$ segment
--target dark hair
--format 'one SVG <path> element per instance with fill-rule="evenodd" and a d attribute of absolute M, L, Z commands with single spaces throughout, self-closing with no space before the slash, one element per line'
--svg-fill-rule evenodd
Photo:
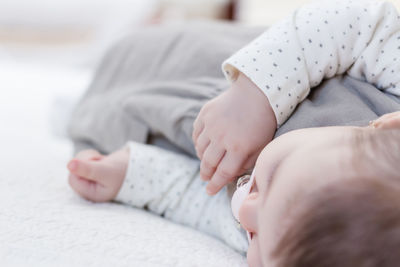
<path fill-rule="evenodd" d="M 346 180 L 337 181 L 320 188 L 306 198 L 303 205 L 292 214 L 293 218 L 291 226 L 283 236 L 271 256 L 276 259 L 279 267 L 370 267 L 374 266 L 385 267 L 400 266 L 400 143 L 399 132 L 375 130 L 357 137 L 356 152 L 360 160 L 367 164 L 372 164 L 369 152 L 372 150 L 377 157 L 375 167 L 382 176 L 367 177 L 363 176 Z M 360 156 L 359 152 L 366 152 Z"/>

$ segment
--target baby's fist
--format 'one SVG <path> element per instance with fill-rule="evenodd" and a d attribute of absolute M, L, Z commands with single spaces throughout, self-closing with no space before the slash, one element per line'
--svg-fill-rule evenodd
<path fill-rule="evenodd" d="M 107 156 L 102 155 L 98 152 L 94 150 L 85 150 L 80 152 L 69 162 L 67 167 L 70 171 L 69 180 L 68 180 L 71 187 L 80 195 L 86 199 L 96 202 L 105 202 L 113 200 L 117 195 L 125 177 L 128 163 L 129 154 L 129 150 L 126 148 L 117 151 Z"/>
<path fill-rule="evenodd" d="M 215 194 L 224 186 L 253 166 L 259 153 L 272 139 L 277 127 L 275 116 L 267 98 L 256 85 L 249 80 L 245 75 L 240 74 L 237 80 L 233 83 L 231 88 L 222 94 L 205 104 L 194 123 L 193 138 L 198 157 L 201 161 L 200 173 L 203 180 L 210 181 L 207 187 L 207 192 L 211 195 Z"/>

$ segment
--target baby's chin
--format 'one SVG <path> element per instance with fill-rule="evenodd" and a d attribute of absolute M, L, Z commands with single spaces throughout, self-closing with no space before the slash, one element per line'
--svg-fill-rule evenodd
<path fill-rule="evenodd" d="M 248 251 L 247 252 L 247 260 L 249 267 L 261 267 L 261 261 L 258 244 L 258 237 L 256 234 L 252 234 L 252 235 Z"/>

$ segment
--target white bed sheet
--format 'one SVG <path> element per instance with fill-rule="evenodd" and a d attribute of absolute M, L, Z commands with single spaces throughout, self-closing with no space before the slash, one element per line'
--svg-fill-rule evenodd
<path fill-rule="evenodd" d="M 90 77 L 90 71 L 80 71 L 11 62 L 1 62 L 0 67 L 0 146 L 3 150 L 0 154 L 0 262 L 3 267 L 13 266 L 143 266 L 246 266 L 244 258 L 220 242 L 199 232 L 170 222 L 140 210 L 112 203 L 96 204 L 80 199 L 67 185 L 66 163 L 71 153 L 71 145 L 67 140 L 54 136 L 48 123 L 51 116 L 52 101 L 56 95 L 77 96 L 86 86 Z"/>

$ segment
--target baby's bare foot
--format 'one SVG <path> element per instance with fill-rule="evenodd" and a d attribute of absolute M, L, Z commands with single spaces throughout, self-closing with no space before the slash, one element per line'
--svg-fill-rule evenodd
<path fill-rule="evenodd" d="M 98 152 L 93 150 L 86 150 L 79 153 L 69 162 L 67 168 L 70 170 L 69 181 L 70 186 L 80 195 L 86 199 L 96 202 L 105 202 L 113 200 L 117 195 L 125 177 L 129 158 L 129 149 L 124 148 L 106 156 L 102 155 Z"/>

